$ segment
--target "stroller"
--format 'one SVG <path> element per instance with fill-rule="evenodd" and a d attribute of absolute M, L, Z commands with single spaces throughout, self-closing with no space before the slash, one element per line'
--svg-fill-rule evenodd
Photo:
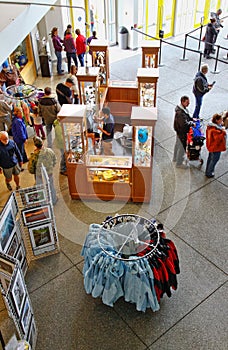
<path fill-rule="evenodd" d="M 196 126 L 195 127 L 191 127 L 188 134 L 187 135 L 187 157 L 189 161 L 194 161 L 199 160 L 200 164 L 200 167 L 203 163 L 203 160 L 200 155 L 201 149 L 204 143 L 205 138 L 203 134 L 202 129 L 201 121 L 199 120 L 198 119 L 195 123 Z"/>

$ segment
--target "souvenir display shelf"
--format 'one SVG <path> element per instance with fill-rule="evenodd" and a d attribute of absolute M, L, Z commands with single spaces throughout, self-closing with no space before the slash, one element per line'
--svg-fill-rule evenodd
<path fill-rule="evenodd" d="M 78 85 L 79 91 L 79 95 L 80 103 L 89 106 L 90 109 L 97 107 L 99 110 L 100 102 L 100 89 L 99 72 L 100 68 L 98 67 L 80 67 L 77 74 Z"/>
<path fill-rule="evenodd" d="M 99 198 L 103 200 L 110 200 L 114 199 L 119 200 L 141 202 L 150 200 L 151 192 L 152 160 L 154 127 L 157 117 L 157 112 L 156 108 L 146 108 L 135 106 L 132 107 L 132 111 L 131 122 L 133 126 L 133 133 L 134 137 L 132 150 L 132 154 L 125 156 L 117 154 L 113 156 L 107 156 L 100 154 L 99 139 L 92 145 L 90 135 L 87 131 L 87 107 L 83 105 L 63 105 L 58 115 L 62 126 L 64 139 L 69 188 L 70 196 L 74 199 L 84 198 L 93 199 Z M 140 132 L 146 133 L 146 140 L 137 138 Z"/>
<path fill-rule="evenodd" d="M 107 87 L 109 82 L 109 57 L 108 42 L 102 40 L 98 40 L 94 39 L 96 40 L 92 40 L 90 45 L 89 48 L 92 54 L 92 66 L 95 67 L 99 67 L 100 86 Z"/>
<path fill-rule="evenodd" d="M 157 88 L 157 84 L 159 76 L 159 68 L 139 68 L 137 72 L 138 86 L 138 105 L 142 106 L 143 107 L 155 107 L 156 105 Z"/>
<path fill-rule="evenodd" d="M 158 66 L 158 57 L 160 46 L 160 41 L 158 40 L 144 40 L 141 42 L 142 54 L 142 68 L 157 68 Z"/>

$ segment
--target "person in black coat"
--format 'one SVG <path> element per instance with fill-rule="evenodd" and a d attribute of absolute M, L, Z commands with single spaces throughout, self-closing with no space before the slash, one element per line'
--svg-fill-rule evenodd
<path fill-rule="evenodd" d="M 205 36 L 205 41 L 204 56 L 205 58 L 210 59 L 211 57 L 210 55 L 213 51 L 213 43 L 215 42 L 215 38 L 217 35 L 217 31 L 215 27 L 216 20 L 217 19 L 213 18 L 209 21 L 211 22 L 207 24 Z"/>
<path fill-rule="evenodd" d="M 176 162 L 176 167 L 184 169 L 188 168 L 188 166 L 184 164 L 183 164 L 185 152 L 186 152 L 187 140 L 187 134 L 189 131 L 190 127 L 195 125 L 192 118 L 189 113 L 188 108 L 187 110 L 188 105 L 189 107 L 190 101 L 188 96 L 182 96 L 180 102 L 180 104 L 176 106 L 175 110 L 174 125 L 174 129 L 176 133 L 176 144 L 175 142 L 173 161 Z"/>

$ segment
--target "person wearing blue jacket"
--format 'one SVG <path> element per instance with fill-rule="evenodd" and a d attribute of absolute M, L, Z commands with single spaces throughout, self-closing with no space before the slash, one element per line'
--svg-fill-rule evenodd
<path fill-rule="evenodd" d="M 9 191 L 12 191 L 12 187 L 10 183 L 12 180 L 12 176 L 14 176 L 14 180 L 16 185 L 16 190 L 20 189 L 19 183 L 19 179 L 20 169 L 22 165 L 23 161 L 22 156 L 16 144 L 13 140 L 10 140 L 7 132 L 5 131 L 0 131 L 0 174 L 4 173 L 6 185 Z"/>
<path fill-rule="evenodd" d="M 23 119 L 23 115 L 22 108 L 20 107 L 15 107 L 14 110 L 13 114 L 14 116 L 12 122 L 12 129 L 11 127 L 13 139 L 17 145 L 18 148 L 23 158 L 23 163 L 29 162 L 28 161 L 28 160 L 24 145 L 27 141 L 28 137 L 27 131 L 25 123 Z"/>

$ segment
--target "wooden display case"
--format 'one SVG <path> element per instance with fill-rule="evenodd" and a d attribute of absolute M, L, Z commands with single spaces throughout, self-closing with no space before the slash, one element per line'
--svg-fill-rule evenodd
<path fill-rule="evenodd" d="M 91 108 L 95 108 L 99 110 L 100 108 L 100 93 L 99 72 L 99 67 L 80 67 L 78 71 L 77 76 L 79 91 L 79 95 L 80 103 L 88 106 Z"/>
<path fill-rule="evenodd" d="M 157 68 L 158 66 L 158 57 L 160 46 L 160 41 L 158 40 L 143 40 L 141 44 L 142 52 L 142 68 Z"/>
<path fill-rule="evenodd" d="M 149 202 L 151 197 L 153 141 L 154 129 L 157 116 L 157 108 L 145 108 L 137 106 L 132 107 L 131 121 L 133 128 L 133 140 L 132 153 L 125 156 L 121 155 L 107 156 L 100 154 L 95 153 L 91 144 L 88 140 L 87 125 L 86 121 L 87 109 L 86 105 L 63 105 L 58 115 L 62 125 L 65 147 L 65 152 L 67 167 L 69 190 L 72 199 L 81 199 L 79 198 L 110 200 L 119 200 L 139 202 Z M 139 134 L 146 129 L 147 135 L 146 140 L 139 139 Z"/>
<path fill-rule="evenodd" d="M 133 128 L 133 139 L 132 156 L 133 160 L 132 177 L 132 198 L 133 202 L 149 202 L 151 197 L 152 183 L 152 173 L 154 145 L 154 132 L 155 126 L 157 119 L 157 108 L 154 107 L 150 108 L 145 108 L 137 106 L 132 107 L 131 121 Z"/>
<path fill-rule="evenodd" d="M 109 56 L 108 43 L 107 41 L 99 40 L 92 40 L 90 45 L 89 48 L 92 54 L 92 66 L 95 67 L 99 67 L 99 71 L 100 85 L 102 87 L 107 87 L 109 83 L 109 76 L 110 78 L 109 71 Z"/>
<path fill-rule="evenodd" d="M 156 105 L 157 89 L 157 84 L 159 76 L 159 68 L 139 68 L 137 72 L 138 86 L 138 105 L 144 107 L 155 107 Z"/>

